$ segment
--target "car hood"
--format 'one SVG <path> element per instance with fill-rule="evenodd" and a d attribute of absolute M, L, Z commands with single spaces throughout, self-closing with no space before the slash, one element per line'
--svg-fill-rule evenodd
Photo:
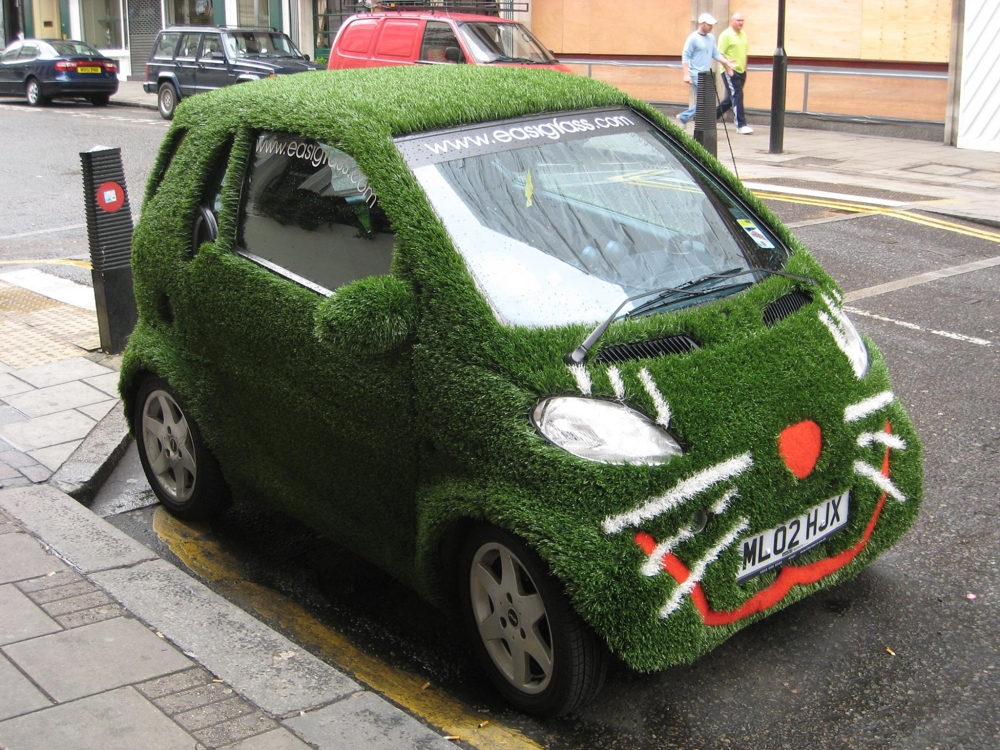
<path fill-rule="evenodd" d="M 318 65 L 310 61 L 287 58 L 278 58 L 273 60 L 259 59 L 242 59 L 234 66 L 237 71 L 244 72 L 262 73 L 266 75 L 273 73 L 281 75 L 321 69 Z"/>

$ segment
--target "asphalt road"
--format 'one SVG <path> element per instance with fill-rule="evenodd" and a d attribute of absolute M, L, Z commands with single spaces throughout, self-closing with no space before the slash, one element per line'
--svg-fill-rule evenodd
<path fill-rule="evenodd" d="M 320 655 L 335 662 L 342 652 L 330 645 L 339 637 L 381 667 L 366 667 L 373 686 L 396 671 L 419 675 L 454 702 L 520 732 L 524 740 L 552 748 L 883 748 L 894 750 L 992 748 L 1000 735 L 1000 627 L 998 600 L 1000 529 L 998 522 L 1000 375 L 1000 268 L 992 267 L 847 302 L 856 325 L 879 344 L 894 376 L 894 391 L 908 408 L 925 445 L 925 502 L 916 526 L 898 545 L 853 581 L 824 591 L 745 630 L 695 664 L 644 676 L 615 665 L 598 700 L 574 717 L 538 723 L 504 707 L 479 674 L 455 626 L 391 580 L 285 518 L 238 505 L 197 537 L 214 555 L 232 560 L 233 577 L 259 585 L 252 596 L 223 576 L 214 585 Z M 164 127 L 155 112 L 67 104 L 36 112 L 19 103 L 0 103 L 0 122 L 5 146 L 0 152 L 0 260 L 86 256 L 78 152 L 97 144 L 122 146 L 134 210 Z M 849 216 L 834 209 L 778 200 L 771 203 L 849 293 L 998 255 L 998 235 L 969 224 L 925 222 L 919 213 Z M 125 462 L 98 502 L 117 525 L 206 576 L 197 560 L 175 556 L 155 511 L 135 463 Z M 278 615 L 299 606 L 311 622 L 307 628 Z M 408 707 L 434 723 L 418 702 Z"/>

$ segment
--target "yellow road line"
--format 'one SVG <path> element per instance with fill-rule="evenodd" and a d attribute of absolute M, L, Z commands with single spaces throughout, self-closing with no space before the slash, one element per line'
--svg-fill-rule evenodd
<path fill-rule="evenodd" d="M 303 607 L 278 592 L 245 580 L 236 560 L 221 546 L 207 525 L 188 523 L 175 519 L 160 507 L 154 513 L 153 530 L 194 573 L 212 582 L 221 594 L 294 635 L 296 641 L 305 648 L 321 655 L 335 666 L 350 673 L 359 680 L 444 731 L 481 750 L 540 750 L 541 746 L 515 729 L 506 726 L 493 717 L 473 710 L 432 685 L 428 687 L 426 678 L 388 665 L 356 648 L 342 635 L 322 622 Z M 479 727 L 487 717 L 488 726 Z"/>
<path fill-rule="evenodd" d="M 93 267 L 90 262 L 70 259 L 19 259 L 17 260 L 0 260 L 0 265 L 67 265 L 80 267 L 89 269 Z"/>
<path fill-rule="evenodd" d="M 1000 243 L 1000 232 L 976 228 L 934 217 L 917 214 L 907 210 L 812 197 L 795 196 L 761 191 L 755 192 L 755 196 L 763 200 L 771 200 L 802 205 L 808 205 L 868 215 L 883 215 L 921 225 L 992 242 Z"/>

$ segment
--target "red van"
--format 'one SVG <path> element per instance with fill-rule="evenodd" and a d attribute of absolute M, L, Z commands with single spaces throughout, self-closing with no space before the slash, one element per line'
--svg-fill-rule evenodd
<path fill-rule="evenodd" d="M 331 49 L 327 67 L 333 69 L 420 64 L 451 64 L 456 63 L 537 66 L 569 72 L 520 22 L 495 16 L 456 12 L 446 7 L 410 7 L 403 10 L 379 9 L 354 15 L 345 20 L 338 32 Z"/>

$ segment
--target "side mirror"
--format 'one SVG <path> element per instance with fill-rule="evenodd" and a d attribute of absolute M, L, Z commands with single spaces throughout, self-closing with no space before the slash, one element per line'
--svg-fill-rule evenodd
<path fill-rule="evenodd" d="M 450 46 L 445 48 L 445 57 L 449 62 L 456 63 L 461 63 L 465 62 L 464 55 L 459 47 Z"/>
<path fill-rule="evenodd" d="M 412 334 L 416 324 L 417 310 L 416 298 L 408 285 L 395 276 L 386 275 L 364 278 L 342 287 L 320 305 L 316 315 L 315 333 L 320 340 L 351 353 L 361 355 L 385 355 L 401 347 Z"/>
<path fill-rule="evenodd" d="M 192 245 L 191 252 L 192 256 L 197 254 L 201 245 L 206 242 L 215 242 L 218 236 L 218 225 L 215 216 L 209 208 L 205 206 L 200 206 L 196 215 L 193 226 L 192 235 Z"/>

